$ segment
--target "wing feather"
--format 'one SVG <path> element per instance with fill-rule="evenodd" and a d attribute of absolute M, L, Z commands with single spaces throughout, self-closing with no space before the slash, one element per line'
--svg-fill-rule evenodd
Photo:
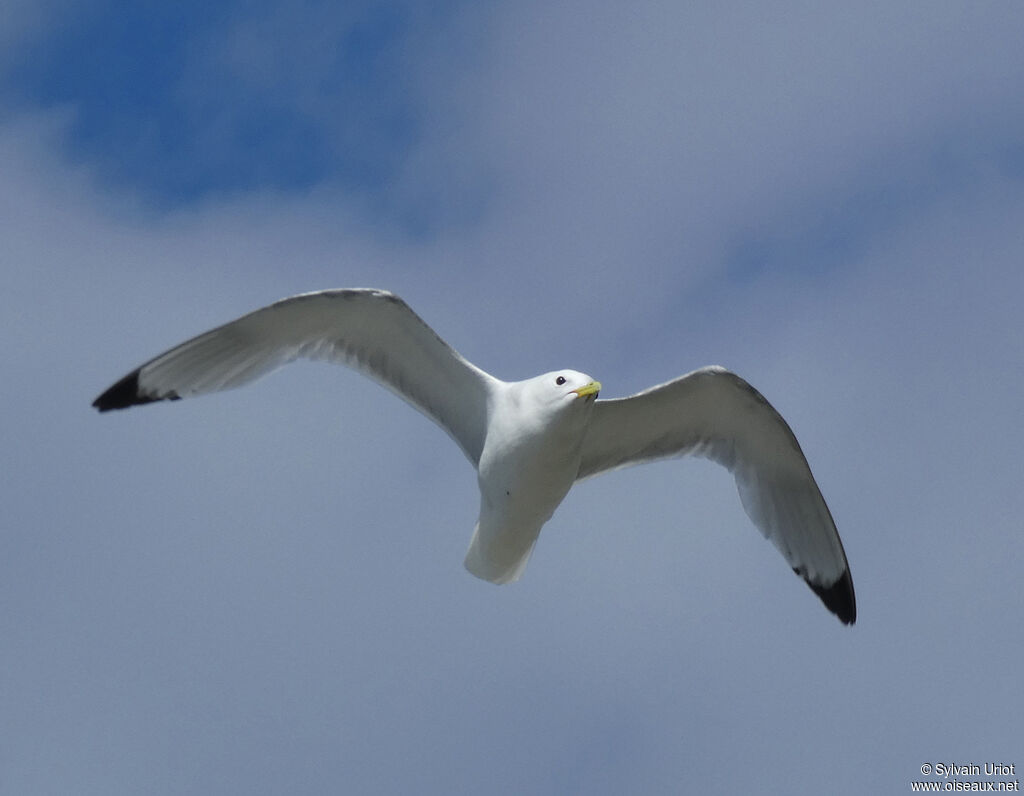
<path fill-rule="evenodd" d="M 719 367 L 710 366 L 624 399 L 597 401 L 584 443 L 578 478 L 582 479 L 613 469 L 659 459 L 690 454 L 710 458 L 733 472 L 744 509 L 758 529 L 772 542 L 793 568 L 845 624 L 856 621 L 855 598 L 847 560 L 836 526 L 796 438 L 786 422 L 761 394 L 738 376 Z"/>
<path fill-rule="evenodd" d="M 346 289 L 301 294 L 277 302 L 182 343 L 135 369 L 98 397 L 92 405 L 102 412 L 160 400 L 170 400 L 239 387 L 297 358 L 325 360 L 347 365 L 380 382 L 436 422 L 457 442 L 473 464 L 478 464 L 486 432 L 489 393 L 498 381 L 460 356 L 396 295 L 382 290 Z"/>

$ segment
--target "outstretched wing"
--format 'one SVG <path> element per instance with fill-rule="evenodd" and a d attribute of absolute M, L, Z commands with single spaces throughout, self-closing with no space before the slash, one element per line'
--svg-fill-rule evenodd
<path fill-rule="evenodd" d="M 92 404 L 101 412 L 161 400 L 170 400 L 239 387 L 297 358 L 323 359 L 351 366 L 386 386 L 444 428 L 476 466 L 486 435 L 488 396 L 495 379 L 460 356 L 408 307 L 402 299 L 384 290 L 346 289 L 302 294 L 276 302 L 176 346 L 134 370 L 98 397 Z"/>
<path fill-rule="evenodd" d="M 657 459 L 692 454 L 715 460 L 734 474 L 743 506 L 753 522 L 830 609 L 847 625 L 856 619 L 855 595 L 847 561 L 836 526 L 793 432 L 781 416 L 760 393 L 735 374 L 718 367 L 707 367 L 625 399 L 597 401 L 584 442 L 579 480 L 612 469 Z"/>

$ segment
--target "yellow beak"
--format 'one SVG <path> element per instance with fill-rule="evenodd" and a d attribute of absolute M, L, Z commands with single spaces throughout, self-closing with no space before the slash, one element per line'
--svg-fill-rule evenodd
<path fill-rule="evenodd" d="M 584 397 L 590 395 L 594 395 L 598 394 L 602 386 L 600 382 L 596 381 L 592 381 L 582 387 L 572 391 L 574 393 L 579 397 Z"/>

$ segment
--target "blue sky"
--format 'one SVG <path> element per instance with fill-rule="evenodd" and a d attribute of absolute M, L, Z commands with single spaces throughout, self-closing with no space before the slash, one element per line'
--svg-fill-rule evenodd
<path fill-rule="evenodd" d="M 1024 543 L 1020 486 L 1024 187 L 1024 15 L 1015 4 L 930 4 L 927 17 L 890 5 L 641 3 L 523 3 L 191 4 L 9 3 L 0 14 L 0 269 L 8 342 L 0 354 L 7 476 L 2 485 L 0 580 L 0 789 L 14 793 L 633 793 L 765 791 L 852 794 L 906 790 L 925 762 L 1022 764 L 1020 740 Z M 289 293 L 346 285 L 394 289 L 465 356 L 504 379 L 570 366 L 598 377 L 612 398 L 715 362 L 741 373 L 773 402 L 797 433 L 842 534 L 857 588 L 859 623 L 846 629 L 825 611 L 745 518 L 728 474 L 701 460 L 632 468 L 578 486 L 546 527 L 523 581 L 495 589 L 461 569 L 478 505 L 474 473 L 445 435 L 377 386 L 343 369 L 298 364 L 242 391 L 99 417 L 88 403 L 129 368 L 178 341 Z"/>
<path fill-rule="evenodd" d="M 66 157 L 100 165 L 109 187 L 132 188 L 147 202 L 166 210 L 210 196 L 258 189 L 287 191 L 304 190 L 326 180 L 373 191 L 394 175 L 416 137 L 416 112 L 400 59 L 417 19 L 398 4 L 352 3 L 339 13 L 332 4 L 203 4 L 109 3 L 72 7 L 66 24 L 39 29 L 16 49 L 8 69 L 7 94 L 16 107 L 73 107 L 63 144 Z"/>

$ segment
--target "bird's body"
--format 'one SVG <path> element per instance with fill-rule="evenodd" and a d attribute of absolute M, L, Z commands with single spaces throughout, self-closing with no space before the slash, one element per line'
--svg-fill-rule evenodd
<path fill-rule="evenodd" d="M 131 372 L 94 400 L 100 411 L 238 387 L 298 357 L 331 360 L 354 367 L 383 384 L 435 421 L 454 439 L 477 470 L 481 509 L 464 565 L 476 576 L 499 584 L 519 579 L 541 530 L 577 480 L 631 464 L 688 454 L 710 457 L 734 473 L 746 513 L 829 608 L 848 625 L 856 618 L 855 598 L 845 554 L 831 516 L 792 431 L 770 404 L 741 378 L 719 367 L 704 368 L 626 399 L 595 400 L 601 384 L 580 372 L 562 369 L 520 382 L 502 382 L 468 362 L 436 335 L 400 298 L 383 290 L 325 290 L 284 299 L 178 345 Z"/>
<path fill-rule="evenodd" d="M 480 515 L 465 561 L 468 570 L 479 577 L 497 583 L 513 582 L 521 575 L 541 529 L 567 494 L 577 477 L 584 438 L 599 386 L 590 378 L 574 371 L 559 371 L 521 382 L 501 384 L 494 392 L 490 423 L 478 470 L 478 480 L 481 496 Z"/>

